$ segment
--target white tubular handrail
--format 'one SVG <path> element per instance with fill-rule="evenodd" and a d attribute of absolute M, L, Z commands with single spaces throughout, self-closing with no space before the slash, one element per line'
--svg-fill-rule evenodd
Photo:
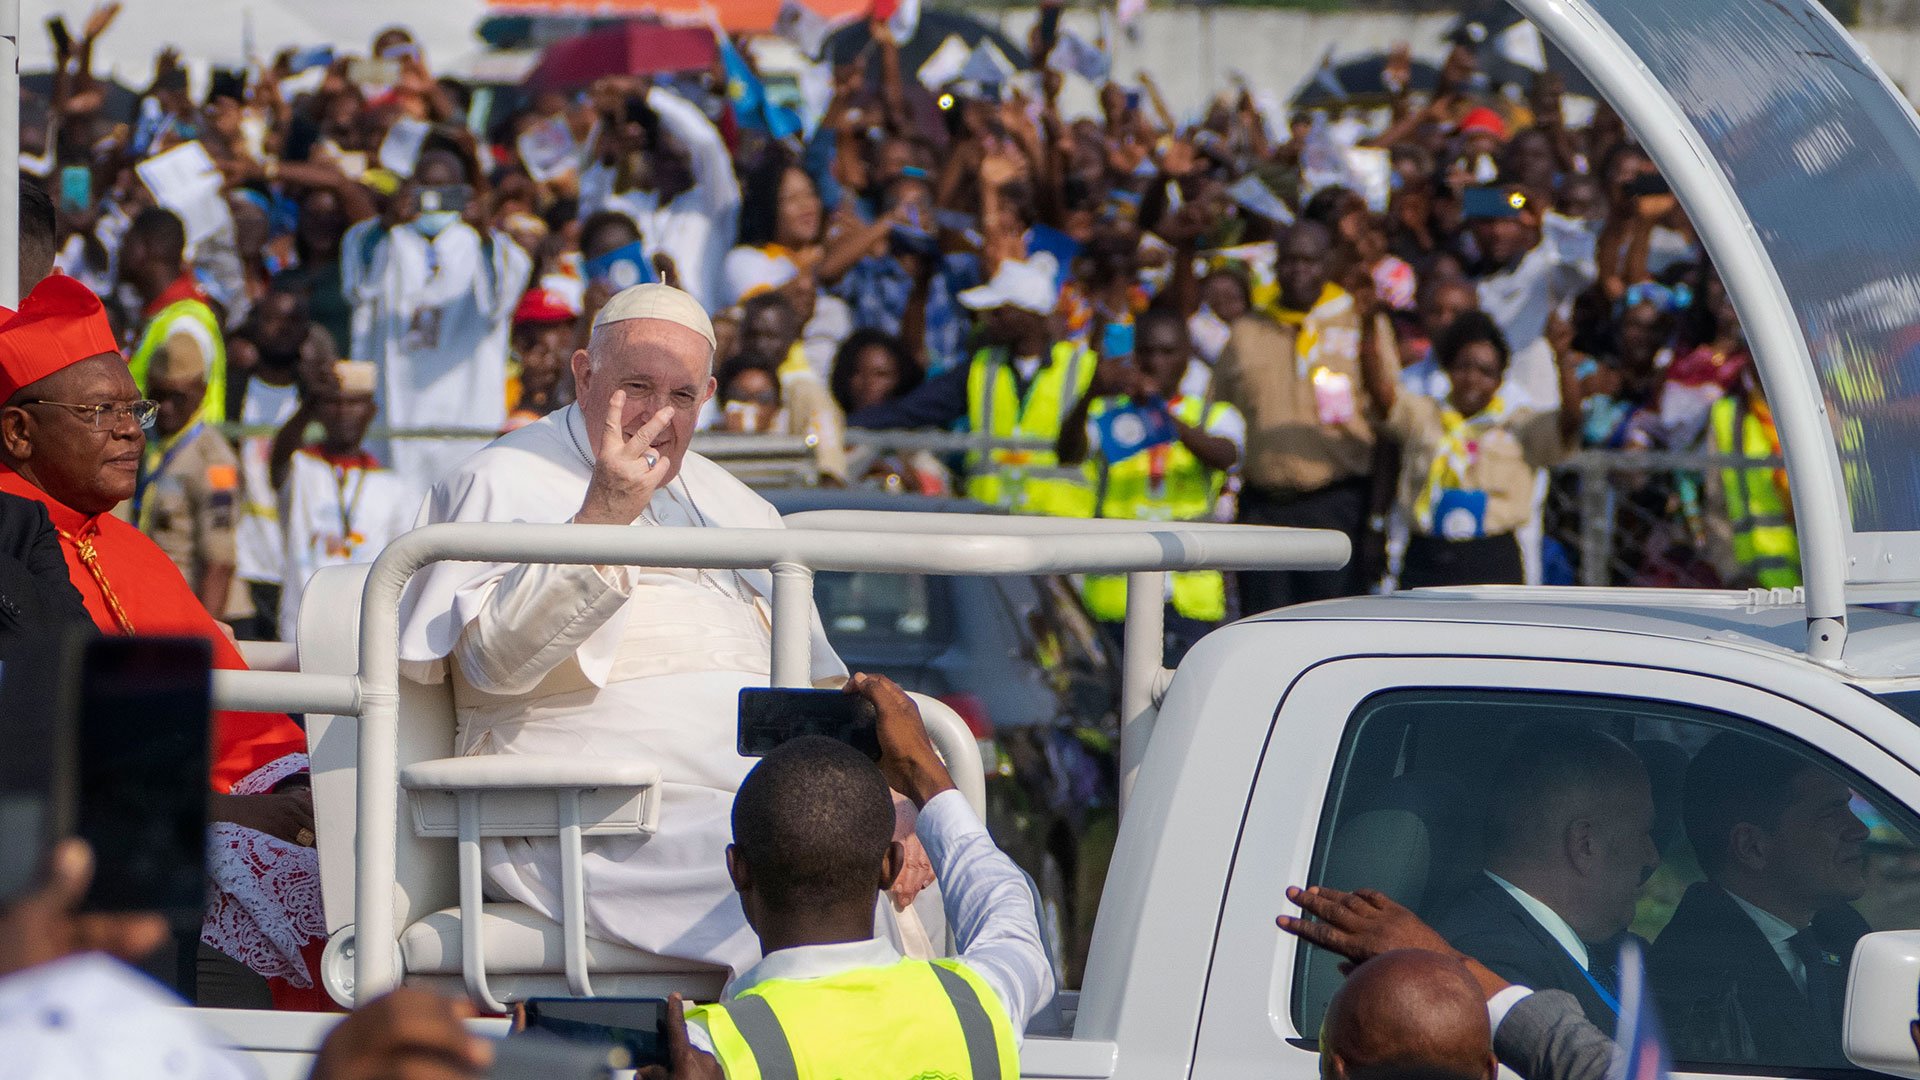
<path fill-rule="evenodd" d="M 1129 572 L 1143 579 L 1129 594 L 1139 593 L 1165 572 L 1183 570 L 1331 570 L 1346 563 L 1348 538 L 1335 532 L 1199 524 L 1074 521 L 875 511 L 796 515 L 791 529 L 668 528 L 490 523 L 442 523 L 411 531 L 388 546 L 370 568 L 361 605 L 358 677 L 263 672 L 222 674 L 215 686 L 220 707 L 321 712 L 359 716 L 355 906 L 355 997 L 364 1001 L 398 985 L 397 951 L 377 944 L 398 941 L 393 896 L 399 827 L 398 725 L 400 600 L 408 581 L 424 567 L 440 561 L 616 565 L 700 569 L 765 569 L 773 571 L 773 686 L 805 686 L 809 680 L 813 575 L 819 571 L 944 574 L 977 576 Z M 1130 704 L 1150 706 L 1152 679 L 1159 671 L 1157 647 L 1148 670 L 1127 675 L 1141 680 L 1142 694 L 1128 694 Z M 980 770 L 979 758 L 943 747 L 959 780 Z M 1140 631 L 1160 624 L 1161 604 L 1131 604 L 1139 611 Z M 913 544 L 900 543 L 903 532 L 918 536 Z"/>

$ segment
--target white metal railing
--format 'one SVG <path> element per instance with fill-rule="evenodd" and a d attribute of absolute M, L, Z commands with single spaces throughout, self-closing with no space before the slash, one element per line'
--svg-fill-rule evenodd
<path fill-rule="evenodd" d="M 398 950 L 373 944 L 398 940 L 391 889 L 395 878 L 399 821 L 398 733 L 400 600 L 407 583 L 420 569 L 439 561 L 620 565 L 704 569 L 766 569 L 772 572 L 772 685 L 805 686 L 809 682 L 813 581 L 816 570 L 989 576 L 1019 574 L 1124 573 L 1129 575 L 1121 750 L 1125 778 L 1138 766 L 1152 721 L 1152 689 L 1159 670 L 1165 572 L 1183 570 L 1331 570 L 1343 565 L 1350 555 L 1347 537 L 1334 532 L 1220 525 L 832 511 L 794 516 L 789 529 L 633 528 L 614 526 L 468 523 L 429 525 L 396 539 L 373 563 L 362 595 L 358 675 L 223 671 L 216 676 L 216 699 L 222 708 L 298 711 L 358 717 L 355 996 L 365 1000 L 398 984 Z"/>

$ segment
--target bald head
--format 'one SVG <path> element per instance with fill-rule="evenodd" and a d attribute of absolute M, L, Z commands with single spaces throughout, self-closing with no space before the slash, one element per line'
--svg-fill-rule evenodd
<path fill-rule="evenodd" d="M 1419 950 L 1398 950 L 1381 955 L 1357 967 L 1332 999 L 1323 1022 L 1320 1044 L 1322 1075 L 1327 1080 L 1491 1080 L 1497 1070 L 1484 995 L 1461 961 L 1438 953 Z"/>

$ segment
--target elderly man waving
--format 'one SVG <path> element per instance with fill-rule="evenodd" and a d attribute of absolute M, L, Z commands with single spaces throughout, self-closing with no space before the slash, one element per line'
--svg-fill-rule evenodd
<path fill-rule="evenodd" d="M 660 833 L 649 839 L 603 838 L 588 843 L 586 905 L 590 934 L 660 954 L 746 970 L 760 957 L 724 868 L 732 796 L 752 764 L 735 753 L 738 690 L 767 684 L 770 672 L 770 575 L 763 571 L 658 570 L 608 566 L 441 563 L 415 578 L 403 604 L 401 658 L 408 676 L 425 682 L 451 677 L 459 716 L 458 753 L 596 754 L 656 761 L 665 778 Z M 722 468 L 689 450 L 695 417 L 715 389 L 712 370 L 715 341 L 708 315 L 690 295 L 666 285 L 640 285 L 617 294 L 596 318 L 588 347 L 573 356 L 578 402 L 498 439 L 434 487 L 421 522 L 476 521 L 750 528 L 782 528 L 778 512 Z M 558 847 L 551 841 L 486 841 L 488 877 L 497 890 L 554 918 L 560 913 Z M 813 627 L 814 680 L 839 682 L 847 672 L 826 640 L 816 612 Z"/>

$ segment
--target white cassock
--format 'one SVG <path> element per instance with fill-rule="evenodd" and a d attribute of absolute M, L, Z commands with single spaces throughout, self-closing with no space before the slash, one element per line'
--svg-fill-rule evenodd
<path fill-rule="evenodd" d="M 368 446 L 420 495 L 505 426 L 508 337 L 512 315 L 530 276 L 531 260 L 511 239 L 498 232 L 486 240 L 465 222 L 455 222 L 430 239 L 410 225 L 388 230 L 377 218 L 352 227 L 342 246 L 342 290 L 354 305 L 352 358 L 374 362 L 382 374 L 375 391 L 381 417 L 391 429 L 464 428 L 482 432 L 472 439 L 397 440 L 389 446 L 376 442 Z"/>
<path fill-rule="evenodd" d="M 299 610 L 304 588 L 315 572 L 325 567 L 372 562 L 386 546 L 412 528 L 421 500 L 396 473 L 367 460 L 333 463 L 312 449 L 300 449 L 292 457 L 280 514 L 284 525 L 282 595 L 279 611 L 279 639 L 284 642 L 295 642 Z"/>
<path fill-rule="evenodd" d="M 736 754 L 738 691 L 770 682 L 769 575 L 767 571 L 679 571 L 620 567 L 445 563 L 414 577 L 401 604 L 401 660 L 405 675 L 428 683 L 452 677 L 459 722 L 455 753 L 585 754 L 651 760 L 663 770 L 661 829 L 653 838 L 589 838 L 584 863 L 588 933 L 658 954 L 746 969 L 761 956 L 725 870 L 733 795 L 754 762 Z M 570 406 L 499 438 L 435 486 L 419 522 L 474 521 L 564 523 L 579 510 L 590 479 L 588 436 L 577 406 Z M 721 467 L 689 452 L 674 483 L 656 494 L 636 526 L 782 528 L 778 511 Z M 558 920 L 560 911 L 560 858 L 556 840 L 486 840 L 485 863 L 492 889 Z M 814 612 L 811 675 L 817 681 L 847 674 Z"/>

